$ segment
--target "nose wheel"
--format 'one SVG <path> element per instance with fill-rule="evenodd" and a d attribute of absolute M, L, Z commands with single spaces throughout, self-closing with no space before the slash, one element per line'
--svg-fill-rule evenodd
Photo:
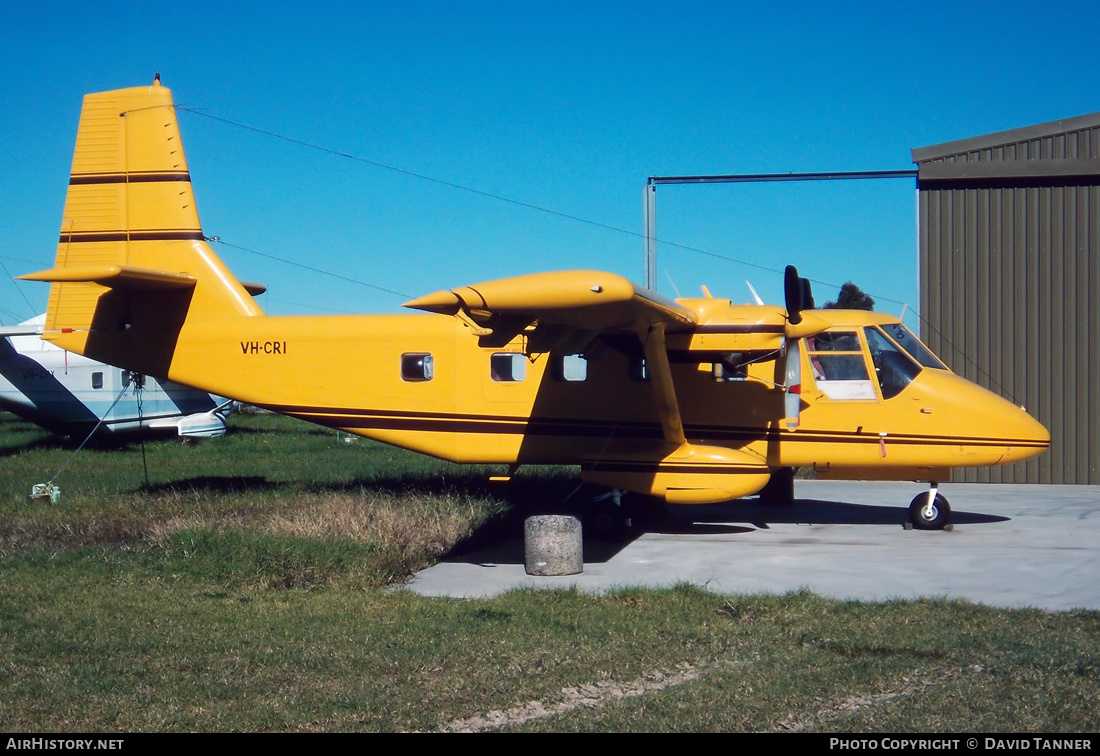
<path fill-rule="evenodd" d="M 938 493 L 937 487 L 934 483 L 928 492 L 919 494 L 914 498 L 909 506 L 909 517 L 911 522 L 916 529 L 927 530 L 942 530 L 947 523 L 951 512 L 949 502 L 943 495 Z"/>

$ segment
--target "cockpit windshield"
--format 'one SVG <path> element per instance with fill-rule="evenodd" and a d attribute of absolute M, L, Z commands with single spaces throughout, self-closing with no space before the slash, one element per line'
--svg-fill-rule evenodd
<path fill-rule="evenodd" d="M 901 323 L 881 325 L 882 329 L 890 338 L 923 366 L 935 369 L 946 369 L 945 365 L 910 331 Z"/>

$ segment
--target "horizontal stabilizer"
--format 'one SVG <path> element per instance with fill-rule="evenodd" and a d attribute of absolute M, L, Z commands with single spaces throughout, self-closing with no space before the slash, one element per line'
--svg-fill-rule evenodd
<path fill-rule="evenodd" d="M 12 336 L 37 336 L 42 334 L 44 328 L 40 323 L 38 324 L 11 326 L 0 326 L 0 338 Z"/>
<path fill-rule="evenodd" d="M 177 273 L 113 264 L 88 264 L 62 267 L 19 276 L 21 280 L 53 282 L 89 282 L 112 288 L 149 289 L 182 288 L 193 287 L 197 281 L 196 277 L 185 273 Z"/>

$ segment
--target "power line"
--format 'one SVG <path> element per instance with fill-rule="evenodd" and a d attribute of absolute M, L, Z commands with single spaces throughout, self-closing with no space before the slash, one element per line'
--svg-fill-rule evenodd
<path fill-rule="evenodd" d="M 204 237 L 208 242 L 212 242 L 287 264 L 349 282 L 364 286 L 386 293 L 407 299 L 413 299 L 414 296 L 339 274 L 279 257 L 253 249 L 223 241 L 219 237 Z"/>
<path fill-rule="evenodd" d="M 10 273 L 4 264 L 0 261 L 0 267 L 12 282 L 14 286 L 32 313 L 32 317 L 37 314 L 34 307 L 18 285 L 16 280 Z"/>
<path fill-rule="evenodd" d="M 570 214 L 443 179 L 438 178 L 328 147 L 210 114 L 194 108 L 176 106 L 177 110 L 188 112 L 218 122 L 268 137 L 396 173 L 516 206 L 644 240 L 646 234 Z M 782 275 L 782 269 L 663 239 L 656 239 L 660 244 L 764 271 Z M 873 292 L 868 292 L 879 300 L 901 305 L 907 303 Z M 809 278 L 812 282 L 825 286 L 840 287 L 836 283 Z M 247 251 L 291 264 L 298 264 L 241 247 Z M 300 266 L 312 270 L 347 280 L 354 280 L 307 266 Z M 396 293 L 384 288 L 358 281 L 353 281 L 390 293 Z"/>

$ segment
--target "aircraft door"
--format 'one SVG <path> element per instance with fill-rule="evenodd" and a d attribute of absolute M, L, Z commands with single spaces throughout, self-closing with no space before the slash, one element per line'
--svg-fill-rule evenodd
<path fill-rule="evenodd" d="M 809 465 L 819 472 L 827 471 L 833 466 L 863 466 L 875 464 L 881 460 L 880 434 L 888 429 L 890 409 L 880 399 L 861 326 L 843 326 L 805 337 L 802 345 L 804 353 L 802 384 L 803 409 L 795 439 L 805 439 L 790 445 L 783 457 L 798 466 Z M 858 439 L 862 443 L 849 443 Z"/>
<path fill-rule="evenodd" d="M 868 369 L 864 348 L 857 330 L 830 330 L 808 337 L 803 342 L 813 380 L 819 394 L 824 398 L 835 401 L 874 401 L 878 399 Z"/>

